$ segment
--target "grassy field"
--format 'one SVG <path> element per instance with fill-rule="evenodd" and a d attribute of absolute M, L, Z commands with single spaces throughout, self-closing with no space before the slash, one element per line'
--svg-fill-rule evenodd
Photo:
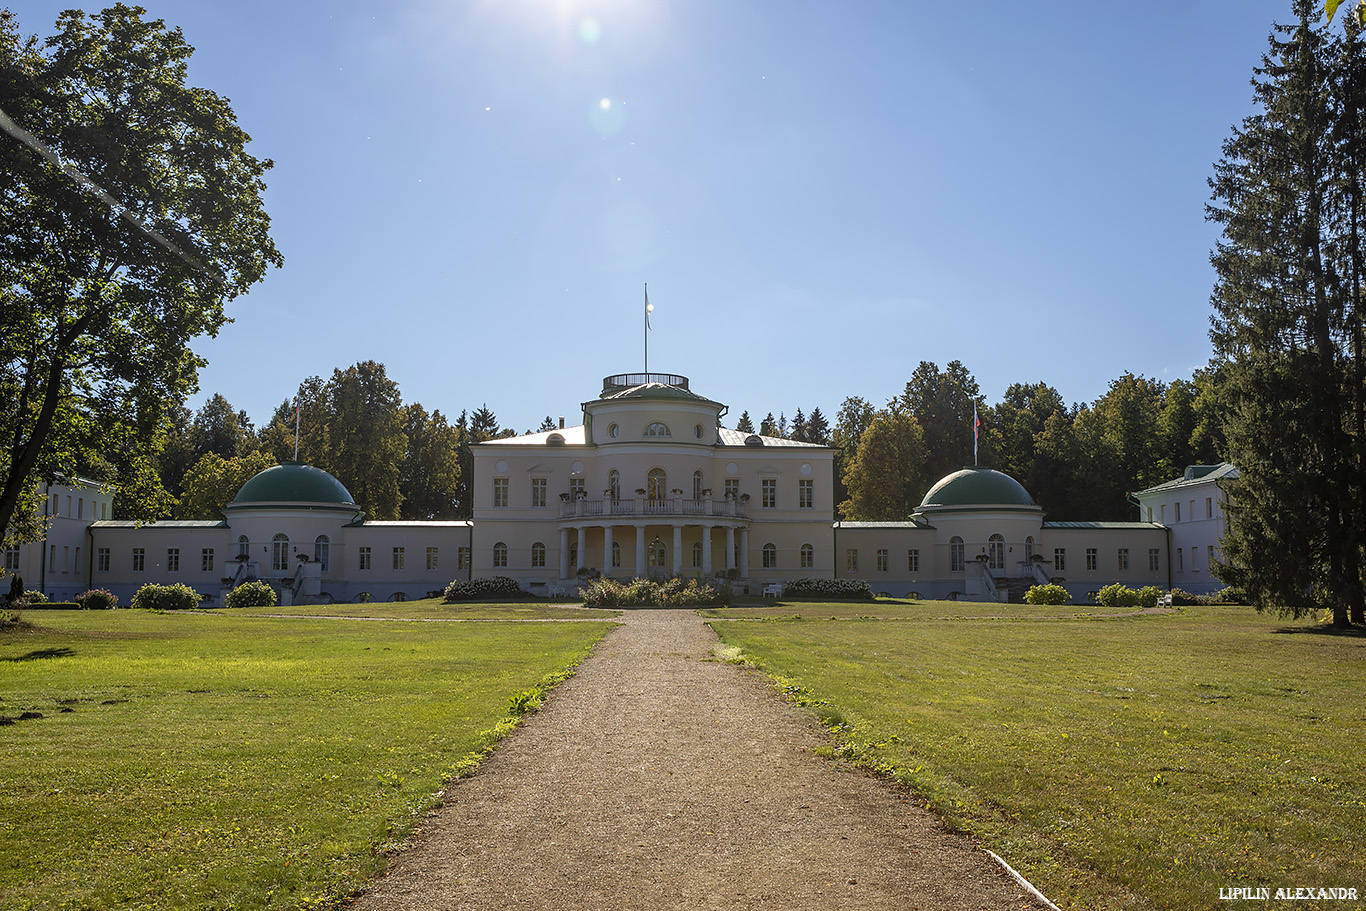
<path fill-rule="evenodd" d="M 1114 619 L 1044 619 L 1042 609 L 921 602 L 904 605 L 781 604 L 768 608 L 718 612 L 748 619 L 711 622 L 725 642 L 775 677 L 794 700 L 811 706 L 836 733 L 836 753 L 892 775 L 926 797 L 954 825 L 977 834 L 1065 909 L 1204 909 L 1218 906 L 1222 887 L 1352 887 L 1366 898 L 1366 769 L 1358 759 L 1366 729 L 1366 637 L 1328 634 L 1320 627 L 1288 623 L 1240 607 L 1188 608 L 1178 613 Z M 1301 907 L 1350 907 L 1354 902 L 1300 902 Z M 1296 902 L 1274 901 L 1242 906 L 1288 908 Z M 1011 613 L 1010 623 L 982 618 Z"/>
<path fill-rule="evenodd" d="M 584 607 L 579 604 L 537 601 L 491 604 L 448 604 L 439 599 L 423 599 L 406 602 L 381 602 L 236 609 L 219 609 L 215 612 L 228 616 L 262 617 L 269 616 L 307 616 L 376 619 L 441 620 L 521 620 L 525 621 L 556 620 L 610 619 L 620 615 L 619 611 Z M 39 616 L 32 612 L 30 618 Z"/>
<path fill-rule="evenodd" d="M 424 623 L 252 618 L 233 614 L 177 615 L 123 610 L 106 612 L 28 612 L 38 629 L 0 633 L 0 715 L 41 714 L 0 728 L 0 908 L 115 908 L 240 909 L 328 907 L 381 867 L 385 850 L 404 838 L 450 777 L 466 770 L 513 722 L 513 700 L 526 705 L 589 651 L 610 623 Z M 420 605 L 377 605 L 380 615 L 432 611 Z M 526 616 L 520 606 L 450 613 Z"/>

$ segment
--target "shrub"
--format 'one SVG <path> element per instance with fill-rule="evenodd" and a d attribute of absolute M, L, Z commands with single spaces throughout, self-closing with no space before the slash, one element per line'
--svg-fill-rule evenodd
<path fill-rule="evenodd" d="M 1103 606 L 1112 607 L 1127 607 L 1138 606 L 1138 593 L 1128 588 L 1121 583 L 1113 583 L 1101 589 L 1096 596 L 1096 601 Z"/>
<path fill-rule="evenodd" d="M 454 580 L 444 589 L 444 600 L 448 602 L 501 600 L 518 599 L 528 597 L 517 581 L 509 577 L 498 576 L 468 580 Z"/>
<path fill-rule="evenodd" d="M 1209 595 L 1200 595 L 1187 592 L 1178 588 L 1171 589 L 1172 606 L 1184 606 L 1201 605 L 1206 606 L 1224 603 L 1228 589 Z"/>
<path fill-rule="evenodd" d="M 277 602 L 275 591 L 270 585 L 261 581 L 249 581 L 239 585 L 229 592 L 225 599 L 225 604 L 228 608 L 271 607 L 275 606 Z"/>
<path fill-rule="evenodd" d="M 200 596 L 194 589 L 183 583 L 164 585 L 149 583 L 144 585 L 134 594 L 130 607 L 142 609 L 166 611 L 196 609 L 200 604 Z"/>
<path fill-rule="evenodd" d="M 721 591 L 714 587 L 700 582 L 676 577 L 659 584 L 647 579 L 634 579 L 627 583 L 605 578 L 598 579 L 583 589 L 581 593 L 585 606 L 604 607 L 639 607 L 652 606 L 675 607 L 693 607 L 717 605 L 727 603 Z"/>
<path fill-rule="evenodd" d="M 1155 608 L 1163 595 L 1162 591 L 1158 588 L 1154 586 L 1146 586 L 1136 591 L 1136 597 L 1139 605 L 1145 608 Z"/>
<path fill-rule="evenodd" d="M 22 596 L 25 602 L 29 604 L 39 604 L 48 602 L 48 598 L 43 592 L 34 590 L 25 590 Z"/>
<path fill-rule="evenodd" d="M 869 583 L 863 580 L 845 579 L 806 578 L 784 582 L 783 598 L 808 598 L 820 600 L 838 600 L 871 601 L 875 599 Z"/>
<path fill-rule="evenodd" d="M 85 610 L 103 610 L 116 608 L 118 604 L 118 597 L 111 592 L 103 589 L 91 589 L 75 596 L 75 601 Z"/>
<path fill-rule="evenodd" d="M 1050 583 L 1043 585 L 1036 585 L 1030 588 L 1024 595 L 1025 602 L 1032 605 L 1059 605 L 1069 603 L 1071 594 L 1063 586 L 1055 583 Z"/>

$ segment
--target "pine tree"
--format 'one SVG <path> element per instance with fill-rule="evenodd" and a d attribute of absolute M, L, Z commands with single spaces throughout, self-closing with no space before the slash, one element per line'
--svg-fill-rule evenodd
<path fill-rule="evenodd" d="M 777 423 L 770 411 L 761 422 L 758 432 L 760 436 L 770 437 L 774 437 L 778 436 L 777 429 Z"/>
<path fill-rule="evenodd" d="M 827 446 L 830 442 L 830 425 L 818 406 L 810 412 L 806 422 L 806 441 Z"/>
<path fill-rule="evenodd" d="M 807 420 L 800 408 L 798 408 L 792 422 L 790 437 L 793 441 L 807 442 Z"/>
<path fill-rule="evenodd" d="M 755 432 L 753 423 L 747 411 L 743 411 L 735 428 L 737 432 L 748 434 L 752 434 Z"/>
<path fill-rule="evenodd" d="M 1224 562 L 1213 568 L 1221 579 L 1240 589 L 1256 607 L 1301 615 L 1328 606 L 1337 626 L 1362 621 L 1361 447 L 1360 316 L 1357 298 L 1360 271 L 1359 198 L 1348 172 L 1361 173 L 1360 52 L 1354 27 L 1343 41 L 1316 25 L 1318 10 L 1313 0 L 1295 0 L 1296 25 L 1275 27 L 1253 84 L 1259 111 L 1233 130 L 1215 170 L 1208 217 L 1222 226 L 1222 236 L 1211 258 L 1217 274 L 1211 337 L 1223 367 L 1222 393 L 1227 409 L 1227 458 L 1240 469 L 1240 478 L 1228 485 L 1229 530 L 1222 542 Z"/>

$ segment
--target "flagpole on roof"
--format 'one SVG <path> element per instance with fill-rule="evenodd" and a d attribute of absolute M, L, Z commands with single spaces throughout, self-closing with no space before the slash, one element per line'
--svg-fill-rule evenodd
<path fill-rule="evenodd" d="M 300 408 L 297 398 L 296 401 L 296 435 L 294 451 L 294 462 L 298 461 L 299 440 L 300 430 Z"/>
<path fill-rule="evenodd" d="M 648 297 L 648 283 L 645 283 L 645 322 L 644 345 L 645 371 L 646 382 L 648 382 L 649 373 L 648 370 L 648 335 L 650 328 L 649 315 L 652 310 L 652 306 L 649 302 Z"/>

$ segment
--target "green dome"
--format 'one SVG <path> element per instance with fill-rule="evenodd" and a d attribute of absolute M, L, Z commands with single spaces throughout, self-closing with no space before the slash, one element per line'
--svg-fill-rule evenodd
<path fill-rule="evenodd" d="M 230 506 L 240 506 L 252 504 L 285 502 L 351 506 L 355 506 L 353 497 L 340 481 L 327 472 L 313 466 L 297 462 L 286 462 L 258 473 L 241 487 Z"/>
<path fill-rule="evenodd" d="M 978 507 L 997 506 L 1037 508 L 1037 504 L 1021 484 L 1008 475 L 991 469 L 973 467 L 960 470 L 944 477 L 929 490 L 920 504 L 921 509 L 936 507 Z"/>

